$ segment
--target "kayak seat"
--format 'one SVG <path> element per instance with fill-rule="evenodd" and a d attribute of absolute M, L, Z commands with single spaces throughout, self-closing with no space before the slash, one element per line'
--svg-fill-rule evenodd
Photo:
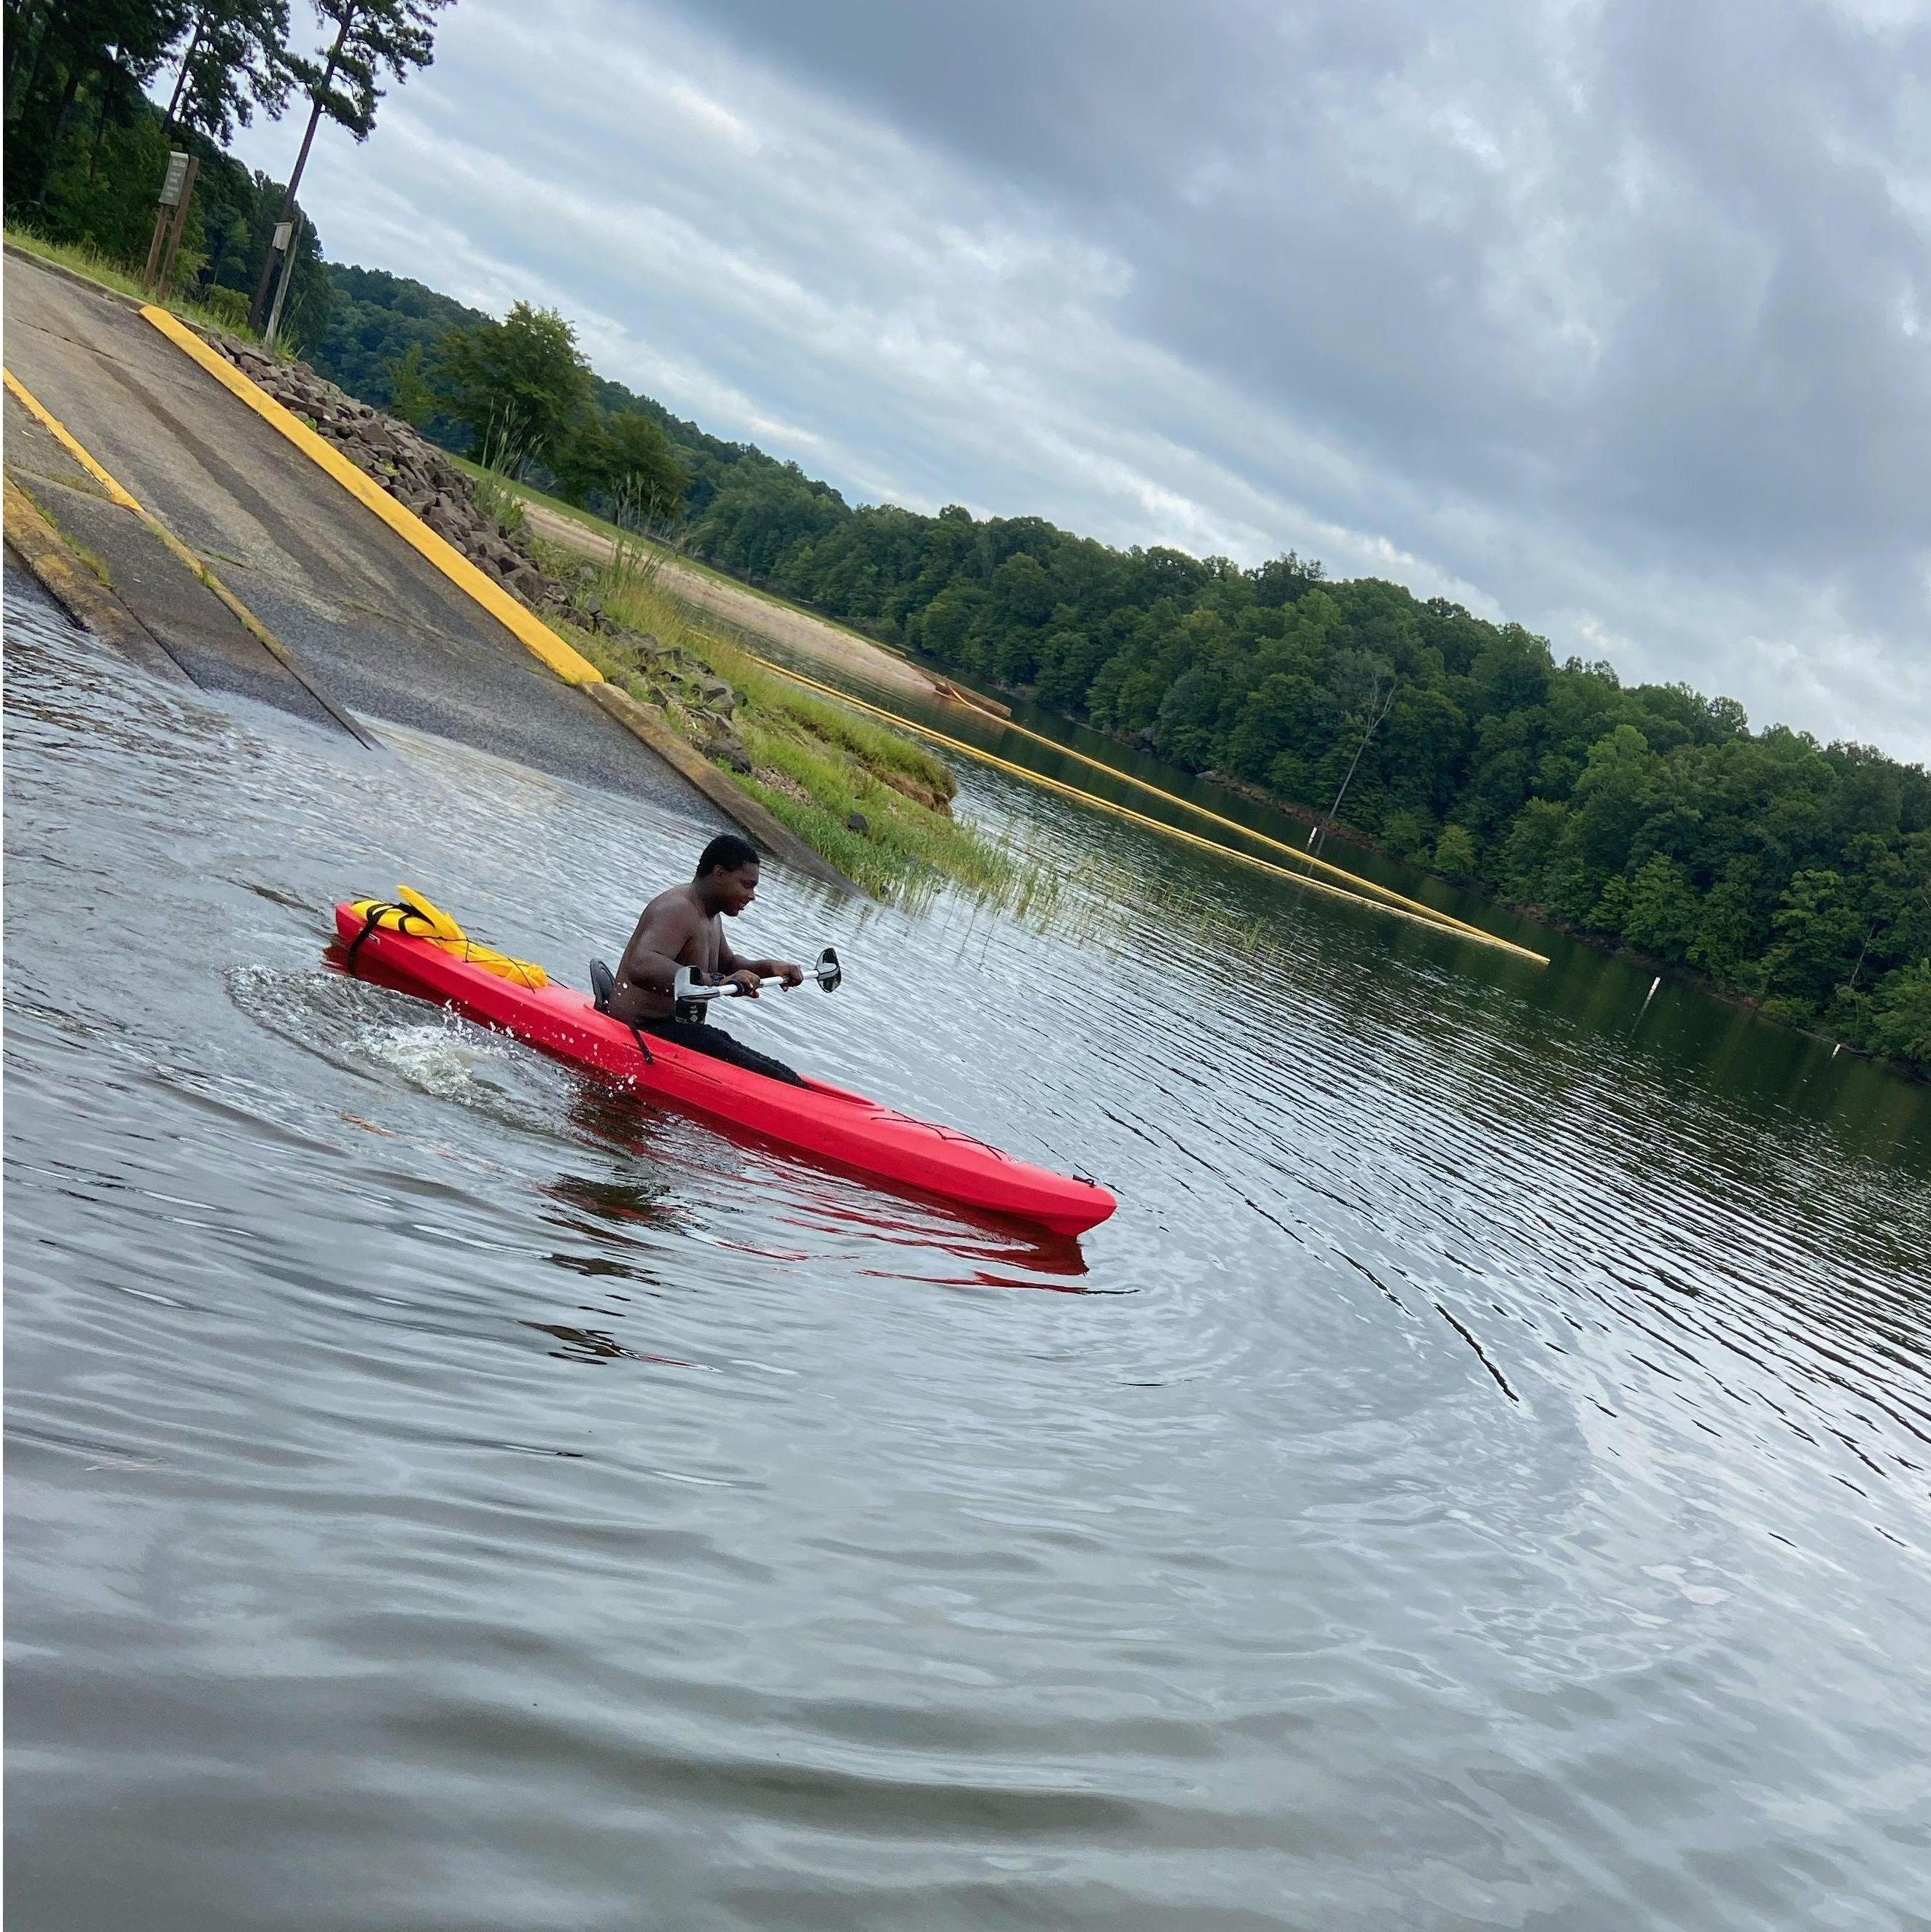
<path fill-rule="evenodd" d="M 610 998 L 614 988 L 614 976 L 607 964 L 601 959 L 593 959 L 589 962 L 589 972 L 594 1006 L 599 1012 L 608 1012 Z"/>

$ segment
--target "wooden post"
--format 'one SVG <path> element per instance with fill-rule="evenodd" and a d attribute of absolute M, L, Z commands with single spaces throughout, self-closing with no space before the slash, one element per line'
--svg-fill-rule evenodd
<path fill-rule="evenodd" d="M 282 260 L 280 274 L 263 335 L 264 346 L 272 350 L 277 340 L 281 316 L 295 265 L 296 245 L 302 218 L 298 214 L 277 227 L 275 239 L 281 242 Z M 286 230 L 286 240 L 282 242 L 282 230 Z"/>
<path fill-rule="evenodd" d="M 198 157 L 190 154 L 186 157 L 186 165 L 178 201 L 169 233 L 160 272 L 158 293 L 164 302 L 172 278 L 177 254 L 184 230 L 198 170 Z"/>
<path fill-rule="evenodd" d="M 142 287 L 151 294 L 155 291 L 159 262 L 169 222 L 171 209 L 164 203 L 157 206 L 150 248 L 142 276 Z"/>
<path fill-rule="evenodd" d="M 183 202 L 193 158 L 178 150 L 170 153 L 159 194 L 154 226 L 143 276 L 143 286 L 151 294 L 157 290 L 158 274 L 172 216 Z"/>

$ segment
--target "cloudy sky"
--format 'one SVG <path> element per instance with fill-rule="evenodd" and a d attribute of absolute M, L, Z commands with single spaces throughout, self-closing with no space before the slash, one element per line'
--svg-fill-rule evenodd
<path fill-rule="evenodd" d="M 325 130 L 302 193 L 331 257 L 392 269 L 494 312 L 528 298 L 570 316 L 596 368 L 725 436 L 753 440 L 861 498 L 1045 517 L 1118 544 L 1165 543 L 1252 562 L 1288 548 L 1528 624 L 1566 654 L 1609 657 L 1628 680 L 1678 679 L 1741 698 L 1752 714 L 1931 760 L 1931 0 L 459 0 L 441 22 L 435 65 L 391 94 L 365 147 Z M 287 122 L 243 136 L 246 158 L 282 176 L 299 131 Z"/>

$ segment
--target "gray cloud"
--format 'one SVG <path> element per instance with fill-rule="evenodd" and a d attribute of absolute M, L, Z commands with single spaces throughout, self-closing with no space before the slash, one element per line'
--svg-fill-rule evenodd
<path fill-rule="evenodd" d="M 580 323 L 598 365 L 725 434 L 750 436 L 859 496 L 1040 514 L 1113 542 L 1168 542 L 1252 560 L 1288 546 L 1527 622 L 1567 650 L 1741 696 L 1756 715 L 1931 754 L 1931 14 L 1921 5 L 1730 0 L 1690 10 L 1652 0 L 1432 9 L 1414 0 L 1156 8 L 1150 0 L 982 0 L 971 9 L 784 0 L 567 0 L 535 21 L 502 0 L 463 0 L 444 25 L 437 66 L 391 98 L 368 148 L 323 142 L 307 194 L 331 254 L 396 269 L 495 309 L 523 295 L 554 302 Z M 251 137 L 251 159 L 285 166 L 281 128 Z"/>

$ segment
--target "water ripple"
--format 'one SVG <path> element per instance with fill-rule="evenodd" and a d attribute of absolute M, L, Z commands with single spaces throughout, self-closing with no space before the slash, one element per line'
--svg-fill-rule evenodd
<path fill-rule="evenodd" d="M 1645 1008 L 1643 975 L 1563 951 L 1548 974 L 1258 879 L 975 770 L 960 806 L 1064 874 L 1045 916 L 1011 918 L 941 894 L 915 915 L 770 880 L 757 930 L 801 954 L 830 939 L 850 964 L 838 1001 L 771 1000 L 732 1022 L 789 1058 L 1116 1188 L 1122 1211 L 1077 1249 L 970 1222 L 658 1112 L 321 962 L 334 900 L 409 880 L 491 939 L 574 976 L 688 861 L 701 826 L 405 732 L 374 757 L 255 712 L 145 685 L 16 595 L 9 607 L 7 1127 L 13 1903 L 25 1919 L 188 1928 L 880 1927 L 1891 1926 L 1922 1895 L 1931 1136 L 1923 1093 L 1675 990 Z"/>

